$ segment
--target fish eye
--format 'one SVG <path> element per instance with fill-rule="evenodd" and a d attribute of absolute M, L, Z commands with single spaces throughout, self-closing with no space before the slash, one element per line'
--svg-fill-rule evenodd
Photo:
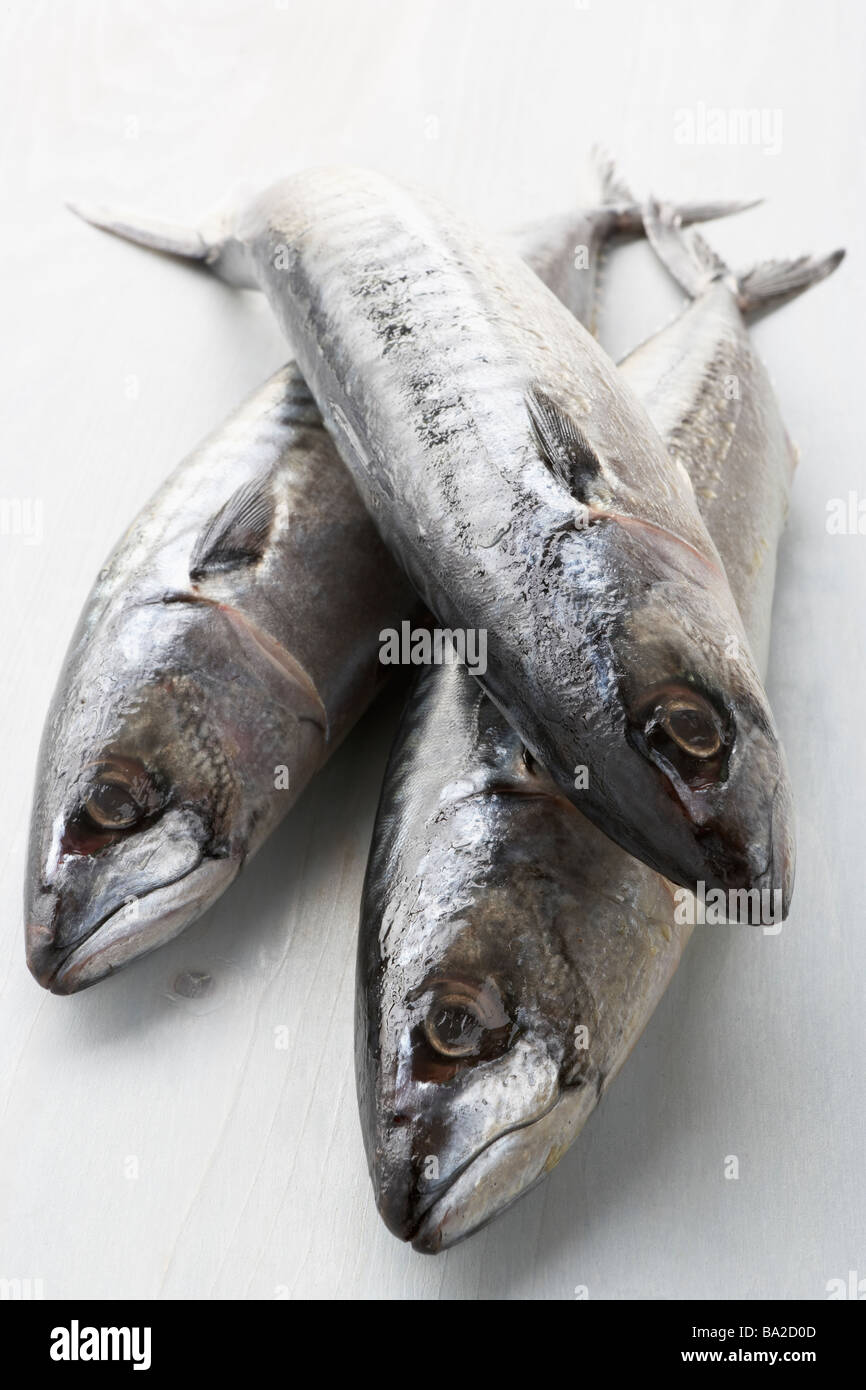
<path fill-rule="evenodd" d="M 424 1021 L 425 1032 L 428 1040 L 435 1050 L 445 1057 L 463 1057 L 473 1055 L 479 1051 L 485 1025 L 471 1006 L 461 1001 L 440 1000 L 433 1004 Z"/>
<path fill-rule="evenodd" d="M 158 801 L 153 784 L 143 765 L 127 761 L 120 763 L 97 765 L 82 801 L 82 810 L 88 822 L 96 829 L 103 832 L 116 832 L 131 829 L 157 809 Z"/>
<path fill-rule="evenodd" d="M 490 981 L 481 986 L 460 982 L 435 985 L 432 999 L 424 1019 L 424 1034 L 431 1048 L 442 1057 L 454 1060 L 490 1055 L 507 1036 L 509 1029 L 509 1020 L 497 991 Z"/>
<path fill-rule="evenodd" d="M 733 739 L 732 722 L 726 720 L 708 696 L 686 684 L 676 684 L 657 689 L 644 699 L 632 716 L 632 732 L 629 736 L 643 754 L 667 774 L 697 790 L 708 787 L 724 777 L 727 758 Z"/>
<path fill-rule="evenodd" d="M 705 698 L 695 693 L 687 697 L 674 696 L 656 706 L 647 725 L 647 734 L 651 736 L 656 725 L 686 754 L 697 759 L 707 759 L 715 756 L 720 751 L 723 741 L 723 733 L 718 716 L 713 708 Z"/>
<path fill-rule="evenodd" d="M 121 829 L 128 828 L 135 824 L 146 812 L 135 800 L 128 789 L 121 784 L 107 780 L 94 785 L 84 803 L 84 809 L 91 820 L 97 827 L 107 829 Z"/>

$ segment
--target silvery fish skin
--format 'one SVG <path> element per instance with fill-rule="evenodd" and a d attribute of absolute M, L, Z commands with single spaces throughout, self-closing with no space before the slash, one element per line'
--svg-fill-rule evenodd
<path fill-rule="evenodd" d="M 414 596 L 382 544 L 294 365 L 281 369 L 177 469 L 133 523 L 103 569 L 80 618 L 50 709 L 38 763 L 25 901 L 27 957 L 35 978 L 56 993 L 73 993 L 174 936 L 223 892 L 367 706 L 382 681 L 377 635 L 412 610 Z"/>
<path fill-rule="evenodd" d="M 718 555 L 701 519 L 687 475 L 669 456 L 636 397 L 596 343 L 511 249 L 480 237 L 433 199 L 363 170 L 309 170 L 272 188 L 240 214 L 229 231 L 190 236 L 183 247 L 234 283 L 261 283 L 293 345 L 299 365 L 380 532 L 441 626 L 487 633 L 487 669 L 481 683 L 565 793 L 617 843 L 680 884 L 780 889 L 787 910 L 793 866 L 773 854 L 787 840 L 788 778 L 773 719 Z M 119 216 L 87 214 L 118 233 L 156 241 Z M 676 745 L 674 757 L 658 746 L 660 719 Z"/>
<path fill-rule="evenodd" d="M 358 957 L 356 1059 L 362 1127 L 377 1204 L 392 1232 L 433 1254 L 472 1233 L 541 1180 L 568 1148 L 626 1058 L 670 980 L 692 929 L 668 881 L 622 851 L 581 816 L 527 754 L 520 740 L 463 669 L 428 669 L 407 709 L 384 783 L 363 899 Z M 766 372 L 752 348 L 738 302 L 738 286 L 729 279 L 705 284 L 692 306 L 620 365 L 692 477 L 705 519 L 724 559 L 749 634 L 765 662 L 777 545 L 784 523 L 795 458 Z M 835 267 L 835 259 L 800 263 L 800 289 Z M 784 277 L 776 274 L 763 289 L 767 305 Z"/>
<path fill-rule="evenodd" d="M 329 725 L 328 752 L 363 711 L 377 681 L 373 658 L 380 631 L 413 609 L 415 600 L 368 519 L 296 367 L 279 372 L 185 463 L 133 524 L 90 595 L 52 704 L 39 763 L 25 904 L 28 960 L 38 981 L 59 993 L 77 991 L 174 936 L 213 902 L 291 806 L 322 759 L 321 725 Z M 519 246 L 588 315 L 594 302 L 596 271 L 607 236 L 643 233 L 640 208 L 603 169 L 598 204 L 521 235 Z M 86 805 L 106 820 L 92 794 L 117 799 L 132 778 L 141 800 L 131 807 L 145 812 L 116 827 L 94 824 Z M 688 222 L 738 211 L 742 203 L 680 204 L 679 215 Z M 565 269 L 578 242 L 593 249 L 588 268 L 569 278 Z M 327 709 L 306 717 L 302 705 L 318 682 Z M 317 679 L 290 681 L 294 651 Z M 280 673 L 287 684 L 288 708 L 281 708 Z M 210 564 L 193 557 L 209 545 Z M 278 765 L 289 785 L 274 785 Z"/>

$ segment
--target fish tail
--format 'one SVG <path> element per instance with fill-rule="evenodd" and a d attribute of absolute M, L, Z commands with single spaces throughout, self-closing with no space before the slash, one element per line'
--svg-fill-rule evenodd
<path fill-rule="evenodd" d="M 760 263 L 738 278 L 739 301 L 741 312 L 754 318 L 786 302 L 833 273 L 845 256 L 845 250 L 840 248 L 822 257 L 807 255 L 788 260 L 774 260 Z"/>
<path fill-rule="evenodd" d="M 67 203 L 67 207 L 86 222 L 121 238 L 174 257 L 197 262 L 231 285 L 258 289 L 245 247 L 233 235 L 232 220 L 228 215 L 210 219 L 199 228 L 190 228 L 100 205 L 77 201 Z"/>
<path fill-rule="evenodd" d="M 715 282 L 731 275 L 724 262 L 698 233 L 685 233 L 679 214 L 673 206 L 650 199 L 642 210 L 644 230 L 653 249 L 672 277 L 691 299 L 697 299 Z"/>
<path fill-rule="evenodd" d="M 610 245 L 614 238 L 642 237 L 645 233 L 644 208 L 622 176 L 613 157 L 600 146 L 595 146 L 591 154 L 591 166 L 594 191 L 585 214 L 592 228 L 595 268 L 589 312 L 582 316 L 591 332 L 596 332 L 601 292 Z M 753 206 L 755 201 L 731 200 L 723 201 L 677 204 L 674 211 L 682 224 L 704 221 L 733 214 Z"/>
<path fill-rule="evenodd" d="M 597 188 L 598 213 L 614 214 L 612 232 L 626 235 L 643 235 L 645 226 L 643 206 L 622 177 L 613 157 L 603 147 L 595 146 L 592 152 L 593 173 Z M 719 219 L 753 208 L 764 200 L 758 198 L 748 199 L 684 201 L 671 205 L 682 226 Z"/>
<path fill-rule="evenodd" d="M 599 206 L 604 207 L 620 205 L 627 207 L 635 202 L 634 195 L 621 174 L 614 158 L 606 148 L 597 144 L 591 151 L 591 168 L 596 187 L 596 195 Z"/>
<path fill-rule="evenodd" d="M 837 250 L 823 257 L 804 255 L 793 259 L 762 262 L 743 274 L 737 276 L 697 232 L 684 232 L 682 221 L 675 208 L 650 200 L 642 212 L 647 237 L 656 253 L 671 275 L 691 299 L 697 298 L 716 281 L 727 281 L 736 295 L 741 312 L 748 317 L 757 317 L 786 302 L 832 273 L 844 257 L 844 250 Z"/>

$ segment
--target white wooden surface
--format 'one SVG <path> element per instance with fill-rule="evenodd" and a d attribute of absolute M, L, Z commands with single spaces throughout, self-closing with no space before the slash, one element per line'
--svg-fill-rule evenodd
<path fill-rule="evenodd" d="M 864 1195 L 864 863 L 863 614 L 865 537 L 826 534 L 826 500 L 866 486 L 863 457 L 863 8 L 855 3 L 624 0 L 283 2 L 13 4 L 3 6 L 0 102 L 3 182 L 2 497 L 42 502 L 43 540 L 0 535 L 2 724 L 0 1000 L 0 1278 L 42 1278 L 46 1296 L 569 1298 L 584 1283 L 593 1298 L 824 1297 L 827 1280 L 866 1268 Z M 92 232 L 63 211 L 66 196 L 113 196 L 146 210 L 192 219 L 239 182 L 256 184 L 308 162 L 353 160 L 426 182 L 494 227 L 557 211 L 578 196 L 585 153 L 600 138 L 641 188 L 686 195 L 767 194 L 767 207 L 712 234 L 735 262 L 846 243 L 850 258 L 837 277 L 756 330 L 802 458 L 781 566 L 770 690 L 787 745 L 800 811 L 799 878 L 793 917 L 776 939 L 742 928 L 699 931 L 645 1038 L 583 1136 L 544 1185 L 476 1239 L 435 1260 L 416 1255 L 386 1233 L 371 1202 L 356 1111 L 352 1065 L 354 933 L 365 855 L 395 704 L 374 711 L 231 893 L 183 938 L 106 984 L 69 1000 L 45 995 L 25 972 L 19 907 L 30 785 L 43 716 L 75 618 L 107 549 L 171 466 L 287 355 L 264 303 Z M 671 312 L 677 297 L 653 279 L 644 249 L 618 257 L 605 338 L 619 352 Z M 781 112 L 782 146 L 680 144 L 676 123 L 702 106 Z M 184 969 L 211 971 L 216 988 L 201 1002 L 180 999 L 172 986 Z M 723 1179 L 724 1158 L 739 1156 L 739 1181 Z M 274 1047 L 277 1026 L 288 1025 L 289 1050 Z"/>

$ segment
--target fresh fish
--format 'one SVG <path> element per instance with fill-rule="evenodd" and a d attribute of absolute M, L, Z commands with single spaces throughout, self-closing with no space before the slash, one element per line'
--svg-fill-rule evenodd
<path fill-rule="evenodd" d="M 301 370 L 387 544 L 442 627 L 486 633 L 487 669 L 480 681 L 563 792 L 619 844 L 680 884 L 780 890 L 787 911 L 793 865 L 777 851 L 789 843 L 787 774 L 773 721 L 717 551 L 704 527 L 686 471 L 671 460 L 638 399 L 594 340 L 511 249 L 485 240 L 425 194 L 408 192 L 380 175 L 346 169 L 306 171 L 270 189 L 225 228 L 177 242 L 232 283 L 261 283 L 293 345 Z M 87 214 L 112 230 L 171 248 L 171 239 L 111 214 Z"/>
<path fill-rule="evenodd" d="M 215 900 L 298 797 L 312 773 L 364 709 L 380 674 L 375 658 L 379 633 L 413 610 L 414 596 L 383 548 L 295 367 L 286 367 L 261 389 L 181 467 L 133 524 L 90 595 L 52 704 L 38 770 L 26 894 L 27 956 L 38 981 L 57 992 L 73 993 L 173 936 Z M 598 205 L 519 238 L 521 247 L 577 307 L 593 303 L 595 273 L 606 236 L 643 232 L 638 208 L 603 166 Z M 743 205 L 714 203 L 680 206 L 684 221 L 722 215 Z M 591 264 L 568 277 L 569 256 L 578 241 L 592 247 Z"/>
<path fill-rule="evenodd" d="M 574 809 L 464 670 L 433 667 L 421 676 L 394 747 L 381 798 L 362 905 L 357 987 L 356 1063 L 362 1128 L 377 1205 L 392 1232 L 433 1254 L 477 1230 L 540 1180 L 569 1147 L 631 1050 L 679 962 L 691 932 L 686 893 L 679 912 L 672 884 L 618 848 Z M 759 311 L 830 273 L 840 256 L 761 267 L 738 282 L 699 244 L 685 242 L 674 223 L 655 210 L 648 221 L 655 245 L 696 299 L 677 320 L 628 357 L 619 370 L 640 394 L 673 454 L 691 476 L 704 517 L 723 558 L 750 637 L 765 663 L 776 554 L 795 460 L 766 371 L 752 349 L 742 314 Z M 787 812 L 775 826 L 784 860 L 792 861 Z M 761 773 L 747 752 L 747 775 Z"/>
<path fill-rule="evenodd" d="M 177 934 L 224 891 L 364 710 L 381 683 L 378 632 L 411 612 L 415 598 L 375 531 L 295 366 L 280 370 L 178 468 L 134 522 L 103 568 L 82 614 L 49 712 L 38 765 L 25 903 L 27 962 L 41 984 L 59 994 L 75 992 Z"/>

